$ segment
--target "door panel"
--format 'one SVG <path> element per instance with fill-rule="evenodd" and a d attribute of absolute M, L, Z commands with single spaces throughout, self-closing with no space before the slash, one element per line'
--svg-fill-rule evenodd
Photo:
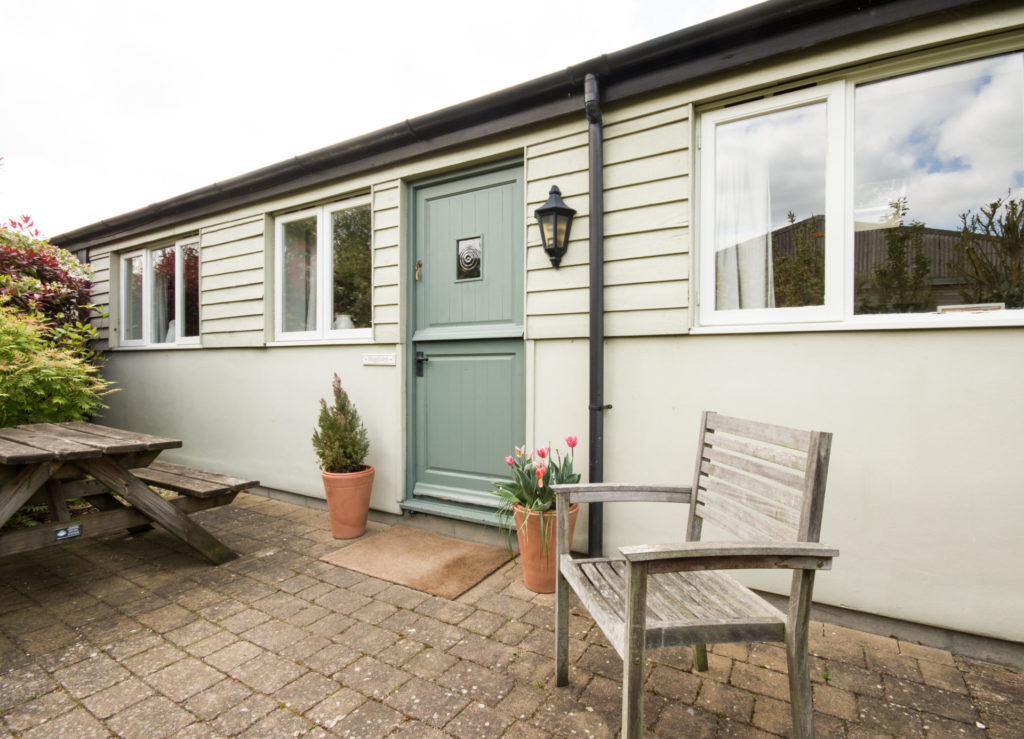
<path fill-rule="evenodd" d="M 415 302 L 414 340 L 510 335 L 522 336 L 523 314 L 522 189 L 519 170 L 510 172 L 492 173 L 417 191 L 416 205 L 417 229 L 416 259 L 419 281 L 414 280 Z"/>
<path fill-rule="evenodd" d="M 422 377 L 417 378 L 416 478 L 413 494 L 487 507 L 496 507 L 497 499 L 485 491 L 493 480 L 508 476 L 504 460 L 516 443 L 521 443 L 521 430 L 524 426 L 523 357 L 522 342 L 508 340 L 468 341 L 432 343 L 421 348 L 427 360 Z"/>
<path fill-rule="evenodd" d="M 405 507 L 483 521 L 500 501 L 486 492 L 492 481 L 507 475 L 504 459 L 516 443 L 522 443 L 525 429 L 525 355 L 523 339 L 523 184 L 521 167 L 488 172 L 414 190 L 412 265 L 413 314 L 409 323 L 413 327 L 410 375 L 410 477 Z"/>

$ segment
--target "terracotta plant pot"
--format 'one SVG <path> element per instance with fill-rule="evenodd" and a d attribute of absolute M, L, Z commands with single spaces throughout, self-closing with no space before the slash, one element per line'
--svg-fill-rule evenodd
<path fill-rule="evenodd" d="M 551 593 L 555 591 L 556 571 L 555 559 L 556 555 L 556 512 L 552 510 L 541 513 L 535 511 L 530 513 L 526 526 L 522 526 L 526 509 L 517 504 L 514 509 L 514 518 L 525 585 L 529 590 L 539 593 Z M 569 521 L 570 527 L 569 538 L 571 542 L 580 505 L 572 504 L 569 510 Z M 540 516 L 544 515 L 543 534 L 542 538 Z"/>
<path fill-rule="evenodd" d="M 367 466 L 363 471 L 349 473 L 332 473 L 324 471 L 322 475 L 333 537 L 337 539 L 350 539 L 359 537 L 365 533 L 370 500 L 375 470 L 373 466 Z"/>

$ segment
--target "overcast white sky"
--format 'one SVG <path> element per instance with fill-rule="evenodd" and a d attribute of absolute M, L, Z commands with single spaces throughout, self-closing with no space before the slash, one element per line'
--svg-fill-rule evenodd
<path fill-rule="evenodd" d="M 284 159 L 483 95 L 753 4 L 752 0 L 521 0 L 373 0 L 366 2 L 295 0 L 179 0 L 170 3 L 139 0 L 0 0 L 0 88 L 5 96 L 0 124 L 0 219 L 29 213 L 45 236 L 54 236 Z"/>

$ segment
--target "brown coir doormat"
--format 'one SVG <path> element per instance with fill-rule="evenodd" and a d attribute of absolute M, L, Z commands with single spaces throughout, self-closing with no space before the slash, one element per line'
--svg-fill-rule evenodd
<path fill-rule="evenodd" d="M 322 557 L 323 561 L 418 590 L 453 599 L 465 592 L 510 559 L 510 555 L 505 549 L 459 540 L 410 527 L 398 525 Z"/>

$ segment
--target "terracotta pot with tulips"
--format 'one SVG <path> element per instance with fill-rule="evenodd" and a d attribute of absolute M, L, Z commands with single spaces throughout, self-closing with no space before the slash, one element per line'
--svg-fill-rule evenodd
<path fill-rule="evenodd" d="M 512 481 L 495 481 L 491 492 L 502 498 L 499 514 L 504 522 L 514 528 L 519 547 L 525 586 L 532 591 L 540 593 L 554 593 L 556 576 L 555 555 L 555 533 L 556 529 L 554 485 L 579 483 L 580 475 L 573 471 L 574 450 L 578 441 L 576 436 L 568 436 L 565 441 L 570 450 L 564 458 L 558 450 L 542 446 L 532 452 L 523 447 L 515 447 L 514 454 L 505 458 L 512 472 Z M 572 504 L 569 513 L 570 527 L 569 538 L 571 542 L 578 511 L 578 504 Z"/>

